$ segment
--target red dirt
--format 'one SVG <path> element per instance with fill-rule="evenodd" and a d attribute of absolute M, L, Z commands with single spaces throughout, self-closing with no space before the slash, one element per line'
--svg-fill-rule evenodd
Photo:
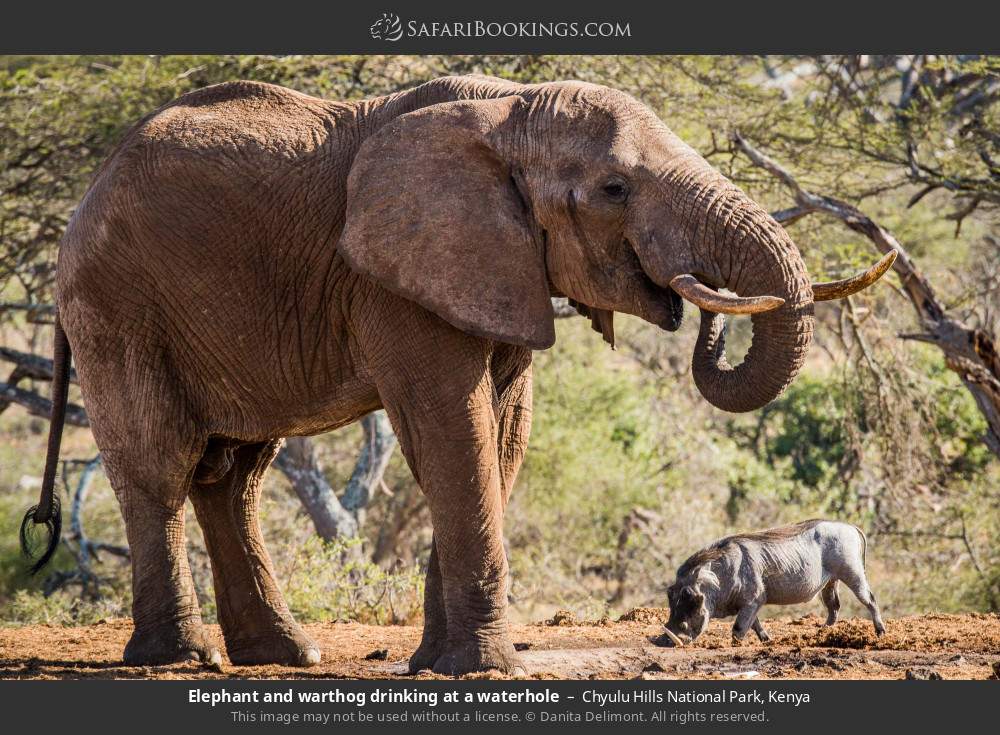
<path fill-rule="evenodd" d="M 751 633 L 739 648 L 729 645 L 730 621 L 713 621 L 709 631 L 691 647 L 680 649 L 655 647 L 650 641 L 661 633 L 666 610 L 647 608 L 632 611 L 620 619 L 582 623 L 565 614 L 540 624 L 512 626 L 512 634 L 531 678 L 772 678 L 895 679 L 936 674 L 945 679 L 987 679 L 1000 664 L 1000 616 L 992 614 L 926 615 L 888 620 L 886 636 L 876 638 L 869 620 L 845 619 L 832 628 L 822 628 L 820 617 L 774 618 L 765 623 L 774 640 L 761 645 Z M 132 629 L 130 620 L 114 620 L 86 627 L 33 626 L 0 628 L 0 678 L 145 678 L 168 679 L 211 678 L 394 678 L 402 675 L 405 661 L 420 639 L 418 626 L 369 626 L 351 623 L 316 624 L 304 626 L 323 649 L 323 662 L 310 670 L 278 666 L 242 667 L 225 663 L 218 671 L 192 663 L 160 667 L 125 667 L 119 659 Z M 389 652 L 385 660 L 365 657 L 382 648 Z M 435 678 L 428 671 L 418 677 Z"/>

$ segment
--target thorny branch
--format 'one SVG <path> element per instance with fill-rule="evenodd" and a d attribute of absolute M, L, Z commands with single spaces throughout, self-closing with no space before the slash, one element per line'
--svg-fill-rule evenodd
<path fill-rule="evenodd" d="M 897 256 L 893 268 L 901 281 L 903 290 L 913 307 L 924 331 L 918 334 L 899 334 L 900 338 L 922 341 L 937 346 L 944 355 L 946 365 L 958 375 L 973 397 L 988 426 L 983 441 L 994 454 L 1000 457 L 1000 357 L 994 336 L 983 329 L 970 327 L 948 313 L 929 282 L 919 270 L 906 250 L 890 232 L 849 203 L 804 189 L 786 169 L 748 143 L 737 131 L 731 135 L 732 144 L 748 157 L 752 163 L 773 175 L 793 194 L 796 207 L 773 213 L 774 218 L 785 225 L 809 214 L 822 213 L 836 217 L 851 229 L 863 235 L 883 254 L 895 249 Z"/>
<path fill-rule="evenodd" d="M 68 571 L 56 571 L 47 578 L 44 585 L 44 594 L 49 595 L 68 584 L 75 583 L 80 585 L 82 594 L 93 599 L 100 598 L 101 577 L 93 571 L 91 560 L 99 561 L 102 552 L 127 559 L 131 557 L 128 547 L 92 540 L 86 534 L 83 522 L 83 509 L 95 475 L 101 466 L 101 459 L 98 455 L 88 460 L 66 460 L 62 462 L 62 477 L 66 493 L 72 496 L 70 524 L 69 534 L 63 537 L 62 541 L 73 554 L 77 564 L 75 569 Z M 70 467 L 74 466 L 82 467 L 75 489 L 71 489 L 69 482 Z"/>

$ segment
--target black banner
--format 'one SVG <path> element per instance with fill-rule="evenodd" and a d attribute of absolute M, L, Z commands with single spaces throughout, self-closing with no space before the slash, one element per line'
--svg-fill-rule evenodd
<path fill-rule="evenodd" d="M 6 9 L 0 27 L 0 53 L 266 53 L 369 54 L 572 53 L 576 54 L 669 53 L 984 53 L 1000 49 L 1000 16 L 995 3 L 950 2 L 918 11 L 912 3 L 860 3 L 810 4 L 798 2 L 739 3 L 654 2 L 647 1 L 547 3 L 518 1 L 499 4 L 438 0 L 416 3 L 393 0 L 377 3 L 354 3 L 290 0 L 281 3 L 177 2 L 110 7 L 78 2 L 56 10 L 43 3 L 14 3 Z"/>
<path fill-rule="evenodd" d="M 350 681 L 334 680 L 204 681 L 144 681 L 6 682 L 0 690 L 6 732 L 43 723 L 46 732 L 179 732 L 234 732 L 347 728 L 351 731 L 381 732 L 398 728 L 466 733 L 471 728 L 512 732 L 569 731 L 582 727 L 621 732 L 621 728 L 720 732 L 762 728 L 775 733 L 854 731 L 873 732 L 949 732 L 958 727 L 981 727 L 995 720 L 994 699 L 1000 686 L 997 682 L 717 681 L 434 681 L 422 680 Z"/>

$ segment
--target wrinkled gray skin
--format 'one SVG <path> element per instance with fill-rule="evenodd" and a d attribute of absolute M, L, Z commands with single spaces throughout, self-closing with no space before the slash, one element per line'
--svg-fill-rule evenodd
<path fill-rule="evenodd" d="M 758 612 L 764 604 L 788 605 L 809 602 L 819 593 L 828 611 L 826 626 L 836 622 L 840 605 L 837 587 L 841 580 L 869 610 L 878 636 L 886 631 L 875 597 L 868 584 L 865 572 L 866 539 L 862 531 L 853 525 L 832 521 L 814 520 L 756 533 L 727 537 L 696 553 L 679 568 L 676 580 L 668 590 L 670 616 L 666 628 L 679 637 L 693 641 L 707 629 L 710 619 L 734 616 L 733 641 L 740 642 L 751 627 L 762 642 L 770 638 L 758 619 Z"/>
<path fill-rule="evenodd" d="M 201 618 L 185 547 L 186 501 L 193 505 L 211 559 L 219 620 L 231 662 L 315 665 L 320 649 L 297 625 L 284 601 L 257 521 L 262 478 L 284 437 L 323 434 L 384 407 L 429 507 L 435 534 L 425 589 L 425 635 L 409 666 L 449 674 L 521 668 L 507 627 L 507 562 L 503 547 L 503 515 L 531 433 L 531 350 L 549 348 L 556 339 L 550 295 L 565 295 L 591 316 L 611 342 L 613 312 L 632 314 L 669 332 L 679 328 L 684 304 L 671 283 L 685 274 L 715 299 L 723 288 L 742 298 L 773 297 L 781 307 L 752 314 L 753 344 L 737 367 L 725 362 L 721 310 L 705 309 L 691 370 L 695 383 L 711 405 L 734 412 L 754 411 L 780 395 L 802 366 L 812 340 L 814 288 L 798 251 L 785 229 L 667 128 L 651 110 L 622 92 L 579 82 L 526 85 L 482 77 L 449 77 L 381 98 L 335 103 L 257 82 L 231 82 L 188 93 L 137 122 L 97 172 L 62 239 L 57 276 L 58 337 L 65 377 L 71 350 L 95 438 L 123 512 L 132 558 L 134 631 L 123 657 L 134 666 L 222 656 Z M 55 420 L 36 523 L 55 523 L 54 483 L 60 422 Z"/>

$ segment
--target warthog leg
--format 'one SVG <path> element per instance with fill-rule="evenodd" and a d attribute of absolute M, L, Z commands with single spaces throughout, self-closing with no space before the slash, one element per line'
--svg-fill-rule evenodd
<path fill-rule="evenodd" d="M 757 618 L 758 613 L 763 604 L 763 600 L 755 600 L 747 604 L 739 611 L 734 624 L 732 632 L 733 643 L 738 645 L 745 636 Z"/>
<path fill-rule="evenodd" d="M 832 578 L 823 588 L 821 592 L 821 598 L 828 611 L 828 616 L 825 625 L 832 626 L 837 622 L 839 610 L 841 605 L 837 588 L 838 584 L 838 580 Z"/>

